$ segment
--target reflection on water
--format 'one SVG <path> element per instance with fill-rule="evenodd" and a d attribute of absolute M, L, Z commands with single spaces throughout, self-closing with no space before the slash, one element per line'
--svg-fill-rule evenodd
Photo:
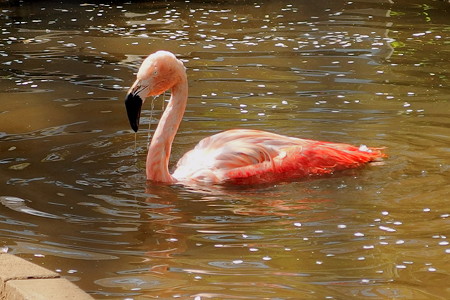
<path fill-rule="evenodd" d="M 364 298 L 447 299 L 450 295 L 448 204 L 449 190 L 449 36 L 448 15 L 450 7 L 446 1 L 281 1 L 234 2 L 208 1 L 136 3 L 115 1 L 111 4 L 76 2 L 62 4 L 48 1 L 0 2 L 0 30 L 0 225 L 1 247 L 62 274 L 99 299 L 177 298 L 308 299 L 359 299 Z M 190 95 L 187 111 L 174 145 L 173 162 L 205 136 L 234 127 L 262 129 L 306 138 L 388 147 L 389 159 L 384 164 L 320 179 L 246 188 L 218 187 L 192 188 L 145 183 L 144 164 L 148 137 L 144 129 L 137 134 L 137 149 L 127 121 L 122 100 L 144 56 L 160 49 L 173 50 L 188 67 Z M 150 119 L 150 107 L 145 107 L 142 122 L 156 124 L 163 107 L 159 98 L 154 115 L 157 119 Z"/>

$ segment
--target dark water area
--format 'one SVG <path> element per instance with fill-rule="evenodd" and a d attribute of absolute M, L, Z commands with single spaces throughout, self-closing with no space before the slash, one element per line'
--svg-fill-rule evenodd
<path fill-rule="evenodd" d="M 278 1 L 156 1 L 152 2 L 0 1 L 0 248 L 62 274 L 97 299 L 450 299 L 450 208 L 450 4 L 446 1 L 323 1 Z M 156 99 L 152 119 L 150 102 L 145 105 L 136 142 L 128 123 L 123 101 L 141 63 L 148 54 L 161 49 L 172 51 L 186 64 L 189 83 L 188 108 L 173 146 L 171 166 L 202 138 L 230 128 L 251 128 L 311 139 L 385 147 L 389 157 L 382 164 L 322 178 L 243 188 L 169 186 L 145 181 L 145 162 L 149 124 L 153 132 L 162 112 L 163 96 Z"/>

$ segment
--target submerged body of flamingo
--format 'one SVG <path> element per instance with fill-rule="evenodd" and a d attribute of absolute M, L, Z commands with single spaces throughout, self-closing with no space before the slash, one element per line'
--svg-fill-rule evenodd
<path fill-rule="evenodd" d="M 316 141 L 285 136 L 259 130 L 235 129 L 222 132 L 201 140 L 195 148 L 185 154 L 179 161 L 173 174 L 169 174 L 168 165 L 172 144 L 185 110 L 188 97 L 188 84 L 184 64 L 171 53 L 166 51 L 159 51 L 147 57 L 142 64 L 137 74 L 137 79 L 129 90 L 125 103 L 130 124 L 134 132 L 138 130 L 141 107 L 146 97 L 159 95 L 171 89 L 171 98 L 159 122 L 148 150 L 146 166 L 146 174 L 148 180 L 166 183 L 186 182 L 231 183 L 241 184 L 250 183 L 264 183 L 288 179 L 329 174 L 341 170 L 359 167 L 367 163 L 378 160 L 385 155 L 378 148 L 358 147 L 347 144 Z"/>

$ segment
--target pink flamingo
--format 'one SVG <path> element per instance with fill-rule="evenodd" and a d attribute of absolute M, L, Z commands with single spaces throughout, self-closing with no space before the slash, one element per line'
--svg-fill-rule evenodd
<path fill-rule="evenodd" d="M 356 147 L 348 144 L 324 142 L 285 136 L 263 131 L 246 129 L 234 129 L 219 133 L 201 140 L 196 147 L 185 154 L 179 161 L 173 175 L 169 173 L 168 165 L 172 144 L 185 110 L 188 97 L 188 83 L 184 64 L 171 53 L 166 51 L 159 51 L 147 57 L 142 64 L 137 74 L 137 79 L 129 90 L 125 103 L 130 124 L 134 132 L 138 130 L 141 107 L 146 97 L 159 95 L 171 89 L 171 98 L 159 122 L 148 150 L 146 165 L 147 180 L 165 183 L 202 183 L 224 183 L 245 184 L 264 183 L 302 177 L 323 175 L 346 169 L 359 167 L 367 163 L 380 160 L 384 155 L 380 148 Z"/>

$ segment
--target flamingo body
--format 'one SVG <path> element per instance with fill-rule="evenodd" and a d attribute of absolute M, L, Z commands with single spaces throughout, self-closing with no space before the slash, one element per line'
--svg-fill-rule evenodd
<path fill-rule="evenodd" d="M 374 148 L 358 147 L 346 144 L 324 142 L 285 136 L 263 131 L 243 129 L 235 129 L 219 133 L 204 139 L 192 150 L 186 153 L 179 161 L 176 169 L 172 175 L 177 181 L 185 181 L 190 180 L 217 183 L 250 184 L 271 182 L 289 179 L 329 174 L 340 170 L 359 167 L 366 163 L 376 160 L 382 155 L 379 150 Z"/>
<path fill-rule="evenodd" d="M 357 147 L 347 144 L 324 142 L 285 136 L 264 131 L 244 129 L 234 129 L 219 133 L 201 140 L 195 148 L 185 154 L 179 161 L 173 175 L 169 173 L 168 166 L 172 143 L 177 131 L 185 110 L 188 96 L 187 89 L 187 79 L 184 66 L 171 52 L 159 51 L 146 58 L 139 70 L 136 81 L 130 89 L 125 102 L 129 120 L 133 130 L 137 131 L 141 107 L 146 97 L 160 94 L 167 90 L 171 89 L 171 98 L 159 122 L 148 151 L 146 167 L 147 179 L 160 182 L 172 183 L 179 182 L 193 182 L 247 184 L 264 183 L 303 177 L 323 175 L 346 169 L 359 167 L 369 162 L 378 160 L 385 156 L 379 148 Z"/>

